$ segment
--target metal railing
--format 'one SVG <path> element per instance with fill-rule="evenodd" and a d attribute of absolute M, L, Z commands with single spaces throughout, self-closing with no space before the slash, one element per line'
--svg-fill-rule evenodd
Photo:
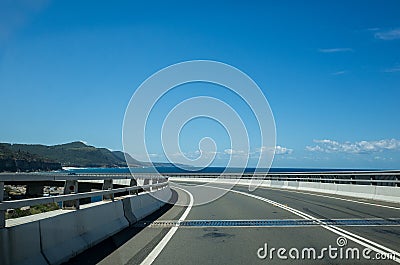
<path fill-rule="evenodd" d="M 75 180 L 99 180 L 122 179 L 163 179 L 166 178 L 158 174 L 144 173 L 139 173 L 133 175 L 129 173 L 83 173 L 76 174 L 72 173 L 67 174 L 65 173 L 52 173 L 0 173 L 0 182 L 12 182 L 17 181 L 21 182 L 32 181 L 52 181 Z"/>
<path fill-rule="evenodd" d="M 114 174 L 108 173 L 63 174 L 59 173 L 0 173 L 0 228 L 5 227 L 5 212 L 9 209 L 14 209 L 26 206 L 32 206 L 42 204 L 62 202 L 63 208 L 68 208 L 79 209 L 80 200 L 97 196 L 101 196 L 105 199 L 114 200 L 114 195 L 120 193 L 136 194 L 143 190 L 149 190 L 161 188 L 168 185 L 168 177 L 189 178 L 205 178 L 236 179 L 250 179 L 255 178 L 261 180 L 280 181 L 313 182 L 355 185 L 366 185 L 389 186 L 400 187 L 400 171 L 356 171 L 352 172 L 346 171 L 344 172 L 318 172 L 262 173 L 226 173 L 222 174 L 218 173 L 166 173 L 161 174 L 140 173 L 133 175 L 129 173 L 118 173 Z M 4 200 L 4 185 L 9 183 L 18 184 L 30 183 L 30 185 L 38 182 L 52 184 L 57 183 L 60 187 L 60 182 L 64 189 L 62 195 L 14 200 Z M 101 190 L 79 192 L 79 182 L 91 182 L 102 185 Z M 129 184 L 122 187 L 113 188 L 113 180 L 122 180 L 129 180 Z M 137 179 L 143 180 L 145 184 L 137 186 Z"/>
<path fill-rule="evenodd" d="M 93 197 L 102 196 L 103 200 L 114 200 L 114 194 L 137 194 L 142 191 L 152 191 L 167 186 L 168 182 L 166 178 L 160 175 L 148 174 L 130 175 L 132 174 L 72 174 L 50 173 L 0 173 L 0 228 L 5 227 L 5 214 L 8 209 L 15 209 L 27 206 L 33 206 L 37 205 L 61 202 L 64 209 L 74 209 L 78 210 L 80 207 L 80 200 Z M 41 197 L 12 200 L 4 200 L 4 186 L 10 183 L 22 185 L 35 185 L 40 182 L 42 187 L 44 182 L 50 186 L 55 184 L 59 185 L 61 183 L 64 187 L 62 195 L 58 195 L 46 197 Z M 79 183 L 93 181 L 93 184 L 99 184 L 100 179 L 102 186 L 101 190 L 79 192 Z M 121 180 L 129 180 L 129 184 L 124 187 L 113 188 L 113 180 Z M 138 185 L 137 180 L 143 180 L 145 185 Z"/>
<path fill-rule="evenodd" d="M 273 172 L 269 173 L 226 173 L 222 174 L 216 173 L 169 173 L 163 175 L 168 175 L 168 177 L 185 178 L 205 178 L 236 179 L 252 179 L 276 181 L 313 182 L 343 184 L 371 185 L 384 186 L 391 186 L 400 187 L 400 171 L 358 171 L 350 172 L 347 171 L 343 172 L 304 172 L 276 173 Z"/>

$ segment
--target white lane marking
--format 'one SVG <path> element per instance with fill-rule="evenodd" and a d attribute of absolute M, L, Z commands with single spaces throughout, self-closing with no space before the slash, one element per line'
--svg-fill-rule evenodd
<path fill-rule="evenodd" d="M 361 204 L 369 205 L 374 206 L 386 208 L 398 210 L 400 210 L 400 208 L 392 206 L 378 204 L 365 202 L 349 199 L 342 198 L 325 195 L 318 194 L 300 191 L 290 190 L 276 188 L 264 187 L 260 187 L 261 189 L 272 190 L 276 190 L 289 192 L 305 194 L 315 196 L 328 198 L 340 200 L 345 201 L 353 202 Z"/>
<path fill-rule="evenodd" d="M 290 212 L 305 219 L 312 220 L 320 224 L 321 227 L 341 236 L 345 237 L 350 240 L 383 255 L 390 253 L 396 256 L 394 260 L 395 262 L 400 263 L 400 253 L 393 250 L 370 240 L 337 227 L 333 226 L 334 225 L 329 225 L 306 213 L 300 211 L 296 209 L 290 207 L 262 197 L 255 195 L 239 191 L 222 188 L 218 187 L 209 186 L 207 187 L 225 190 L 243 195 L 257 199 L 266 202 Z"/>
<path fill-rule="evenodd" d="M 192 194 L 188 191 L 184 189 L 176 187 L 173 187 L 179 189 L 185 192 L 189 195 L 190 200 L 188 205 L 185 211 L 180 218 L 177 225 L 171 228 L 161 241 L 158 244 L 150 253 L 141 263 L 141 265 L 148 265 L 152 264 L 164 248 L 175 233 L 179 227 L 179 223 L 185 220 L 185 219 L 189 213 L 193 205 L 194 199 Z"/>

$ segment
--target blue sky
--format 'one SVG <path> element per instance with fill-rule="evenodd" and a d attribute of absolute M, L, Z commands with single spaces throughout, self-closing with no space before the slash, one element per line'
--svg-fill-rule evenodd
<path fill-rule="evenodd" d="M 228 2 L 205 1 L 200 3 L 168 1 L 141 3 L 129 1 L 7 1 L 0 2 L 0 88 L 1 94 L 0 115 L 0 142 L 55 144 L 78 140 L 97 146 L 118 150 L 122 149 L 121 131 L 125 109 L 136 88 L 153 73 L 169 65 L 187 60 L 204 59 L 220 61 L 238 67 L 256 81 L 268 100 L 275 118 L 278 150 L 273 165 L 277 167 L 396 168 L 400 168 L 400 28 L 400 1 L 303 1 L 296 3 L 292 1 Z M 208 120 L 197 120 L 183 129 L 181 144 L 185 153 L 196 154 L 199 138 L 211 134 L 219 146 L 215 165 L 221 165 L 229 152 L 241 155 L 241 150 L 229 150 L 225 132 L 220 126 Z M 183 99 L 195 94 L 210 95 L 235 103 L 245 117 L 248 110 L 225 92 L 213 90 L 212 86 L 192 86 L 179 95 Z M 150 151 L 156 157 L 162 153 L 157 143 L 159 135 L 147 135 L 154 141 Z M 257 139 L 251 149 L 257 150 Z M 250 132 L 254 126 L 249 118 Z M 161 112 L 169 108 L 166 103 Z"/>

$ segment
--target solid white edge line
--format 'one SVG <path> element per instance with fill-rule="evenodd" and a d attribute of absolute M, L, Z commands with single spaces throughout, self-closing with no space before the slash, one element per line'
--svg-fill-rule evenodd
<path fill-rule="evenodd" d="M 184 189 L 176 187 L 173 187 L 179 189 L 187 193 L 188 194 L 190 199 L 189 204 L 184 212 L 178 221 L 178 222 L 177 226 L 172 227 L 168 232 L 157 245 L 141 263 L 141 265 L 148 265 L 152 264 L 170 240 L 177 230 L 179 226 L 179 222 L 184 221 L 185 219 L 189 213 L 193 205 L 194 199 L 192 194 L 188 191 Z"/>
<path fill-rule="evenodd" d="M 346 238 L 365 247 L 369 248 L 374 251 L 383 255 L 385 255 L 389 253 L 398 256 L 392 260 L 400 264 L 400 253 L 393 250 L 370 240 L 337 227 L 330 225 L 325 224 L 314 217 L 298 210 L 281 204 L 263 197 L 243 192 L 239 191 L 222 188 L 218 187 L 209 186 L 207 187 L 225 190 L 236 193 L 240 194 L 260 200 L 271 204 L 288 211 L 292 213 L 305 219 L 315 220 L 316 222 L 320 221 L 321 227 Z"/>

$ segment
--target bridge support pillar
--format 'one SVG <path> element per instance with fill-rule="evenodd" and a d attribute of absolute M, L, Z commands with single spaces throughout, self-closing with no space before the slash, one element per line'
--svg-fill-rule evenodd
<path fill-rule="evenodd" d="M 151 185 L 153 184 L 153 179 L 152 177 L 149 181 L 149 185 Z M 150 186 L 149 190 L 150 190 L 151 193 L 153 190 L 153 188 L 154 187 Z"/>
<path fill-rule="evenodd" d="M 146 178 L 145 178 L 143 182 L 144 187 L 145 186 L 150 184 L 150 179 Z M 148 188 L 143 188 L 144 191 L 150 191 L 150 189 Z"/>
<path fill-rule="evenodd" d="M 137 182 L 136 179 L 132 178 L 130 181 L 130 187 L 134 187 L 137 186 Z M 138 195 L 139 190 L 138 192 L 138 190 L 133 190 L 128 193 L 131 195 Z"/>
<path fill-rule="evenodd" d="M 66 180 L 64 186 L 64 193 L 65 195 L 70 194 L 77 194 L 78 192 L 78 181 L 76 180 Z M 78 200 L 64 201 L 62 205 L 63 207 L 63 209 L 79 209 L 79 198 Z"/>
<path fill-rule="evenodd" d="M 109 190 L 113 189 L 113 180 L 111 179 L 106 179 L 108 180 L 104 180 L 103 187 L 102 189 L 105 190 Z M 103 195 L 103 200 L 110 200 L 114 201 L 114 194 L 110 194 L 106 195 Z"/>
<path fill-rule="evenodd" d="M 5 217 L 6 209 L 0 209 L 0 229 L 5 227 Z M 4 197 L 4 182 L 0 182 L 0 204 L 3 201 Z"/>
<path fill-rule="evenodd" d="M 31 184 L 27 185 L 26 194 L 27 197 L 39 197 L 43 196 L 43 193 L 44 185 L 40 183 L 29 183 Z"/>
<path fill-rule="evenodd" d="M 154 180 L 153 183 L 154 184 L 159 184 L 160 182 L 160 178 L 158 178 Z M 160 188 L 159 187 L 155 187 L 155 190 L 159 190 Z"/>

